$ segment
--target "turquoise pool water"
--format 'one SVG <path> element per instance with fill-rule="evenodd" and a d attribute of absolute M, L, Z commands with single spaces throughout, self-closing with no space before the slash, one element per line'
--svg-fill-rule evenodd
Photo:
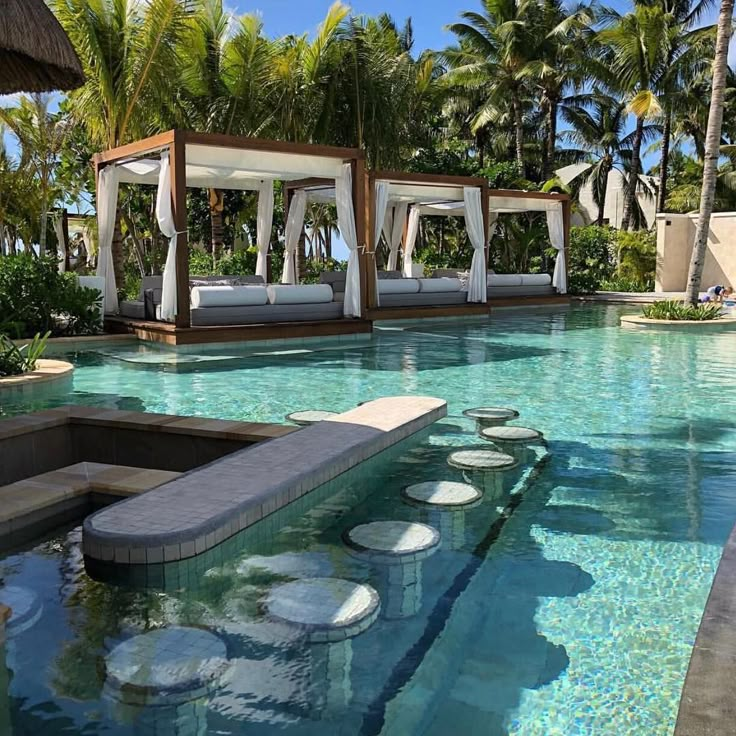
<path fill-rule="evenodd" d="M 732 335 L 646 334 L 619 329 L 617 308 L 577 307 L 569 310 L 502 314 L 489 324 L 440 322 L 382 330 L 368 343 L 264 349 L 257 355 L 220 351 L 214 355 L 174 357 L 164 352 L 118 349 L 76 355 L 75 402 L 122 408 L 240 419 L 280 421 L 289 411 L 312 408 L 346 410 L 360 401 L 393 394 L 428 394 L 448 399 L 450 417 L 392 453 L 314 493 L 306 506 L 278 513 L 227 548 L 225 557 L 206 559 L 179 582 L 158 590 L 129 589 L 91 580 L 83 573 L 79 529 L 61 530 L 39 544 L 0 559 L 0 576 L 6 585 L 30 589 L 42 604 L 37 622 L 10 640 L 7 659 L 10 697 L 0 704 L 0 732 L 9 713 L 13 734 L 239 734 L 243 733 L 432 735 L 461 734 L 546 736 L 671 735 L 692 644 L 723 545 L 736 518 L 735 345 Z M 544 431 L 551 456 L 513 504 L 513 513 L 500 523 L 497 510 L 529 464 L 506 475 L 502 492 L 483 478 L 484 503 L 448 518 L 403 503 L 399 491 L 410 482 L 462 478 L 445 463 L 450 450 L 480 443 L 461 410 L 485 404 L 515 407 L 522 413 L 518 422 Z M 175 707 L 123 707 L 104 687 L 104 660 L 117 644 L 136 634 L 172 624 L 206 628 L 225 641 L 230 666 L 216 689 Z M 265 620 L 260 601 L 278 582 L 313 575 L 330 575 L 373 584 L 402 618 L 382 617 L 337 657 L 316 665 L 304 646 Z M 388 583 L 379 571 L 347 553 L 341 534 L 354 524 L 374 519 L 415 519 L 441 528 L 442 549 L 422 563 L 421 582 Z M 5 414 L 31 408 L 4 406 Z"/>

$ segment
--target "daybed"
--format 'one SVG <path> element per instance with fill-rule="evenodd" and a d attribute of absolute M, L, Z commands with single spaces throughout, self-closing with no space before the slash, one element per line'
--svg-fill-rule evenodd
<path fill-rule="evenodd" d="M 463 286 L 463 282 L 454 271 L 454 277 L 448 277 L 435 271 L 432 278 L 404 278 L 400 271 L 378 271 L 378 288 L 381 307 L 401 307 L 467 304 L 467 291 Z M 345 272 L 323 272 L 320 278 L 321 282 L 330 284 L 333 289 L 336 299 L 342 299 L 344 295 L 345 279 Z"/>
<path fill-rule="evenodd" d="M 552 277 L 548 274 L 498 274 L 493 271 L 487 271 L 487 295 L 489 299 L 519 296 L 553 295 L 557 293 L 552 284 Z M 462 276 L 463 272 L 451 269 L 438 269 L 433 273 L 433 277 L 442 276 L 447 277 Z"/>
<path fill-rule="evenodd" d="M 215 326 L 340 319 L 343 315 L 342 301 L 334 301 L 332 287 L 324 284 L 302 285 L 266 285 L 260 276 L 213 276 L 190 278 L 191 310 L 191 326 Z M 150 276 L 143 279 L 139 300 L 131 302 L 122 302 L 120 306 L 121 315 L 141 319 L 151 319 L 152 312 L 161 303 L 162 276 Z"/>

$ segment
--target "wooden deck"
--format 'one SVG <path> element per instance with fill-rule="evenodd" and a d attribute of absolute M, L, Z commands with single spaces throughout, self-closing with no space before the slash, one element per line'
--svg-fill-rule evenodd
<path fill-rule="evenodd" d="M 571 296 L 567 294 L 555 294 L 553 295 L 537 295 L 494 298 L 490 298 L 487 303 L 491 310 L 495 307 L 516 307 L 527 306 L 568 305 L 571 301 Z"/>
<path fill-rule="evenodd" d="M 286 322 L 228 326 L 178 327 L 169 323 L 139 320 L 109 315 L 105 320 L 105 328 L 108 332 L 133 334 L 140 340 L 157 342 L 175 346 L 220 343 L 335 336 L 372 333 L 372 324 L 369 320 L 343 319 L 303 322 Z"/>
<path fill-rule="evenodd" d="M 445 317 L 482 316 L 490 313 L 489 304 L 481 304 L 471 303 L 466 304 L 431 306 L 387 307 L 380 307 L 368 310 L 367 314 L 368 320 L 392 320 L 397 319 L 406 320 Z"/>

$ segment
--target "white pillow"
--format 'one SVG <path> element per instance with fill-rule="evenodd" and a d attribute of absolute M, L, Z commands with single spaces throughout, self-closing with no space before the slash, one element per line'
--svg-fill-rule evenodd
<path fill-rule="evenodd" d="M 458 278 L 442 277 L 438 278 L 419 279 L 420 292 L 427 293 L 436 293 L 457 292 L 461 291 L 461 280 Z"/>
<path fill-rule="evenodd" d="M 245 306 L 266 305 L 268 297 L 266 287 L 262 285 L 232 286 L 217 285 L 213 286 L 194 286 L 191 291 L 191 308 L 235 306 Z"/>
<path fill-rule="evenodd" d="M 401 294 L 418 293 L 420 288 L 418 279 L 401 278 L 399 279 L 378 279 L 378 294 Z"/>
<path fill-rule="evenodd" d="M 522 285 L 527 286 L 544 286 L 551 285 L 552 281 L 552 277 L 548 274 L 521 274 L 522 281 Z"/>
<path fill-rule="evenodd" d="M 280 284 L 276 284 L 267 286 L 268 298 L 269 304 L 308 304 L 327 303 L 333 301 L 333 292 L 330 284 L 310 284 L 302 285 Z"/>
<path fill-rule="evenodd" d="M 500 286 L 522 286 L 522 277 L 517 274 L 489 274 L 487 276 L 487 287 Z"/>

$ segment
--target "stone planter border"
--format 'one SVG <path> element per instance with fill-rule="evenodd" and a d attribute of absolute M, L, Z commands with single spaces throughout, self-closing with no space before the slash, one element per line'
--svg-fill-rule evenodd
<path fill-rule="evenodd" d="M 665 330 L 669 331 L 706 332 L 710 333 L 723 331 L 736 330 L 736 318 L 723 317 L 715 320 L 692 321 L 688 320 L 668 320 L 652 319 L 637 315 L 625 315 L 620 318 L 621 327 L 632 329 L 647 330 Z"/>
<path fill-rule="evenodd" d="M 40 395 L 52 392 L 70 391 L 73 384 L 73 365 L 65 361 L 48 359 L 41 359 L 37 361 L 35 370 L 18 376 L 4 377 L 0 378 L 0 398 L 4 400 L 10 398 L 26 398 L 30 395 Z"/>

